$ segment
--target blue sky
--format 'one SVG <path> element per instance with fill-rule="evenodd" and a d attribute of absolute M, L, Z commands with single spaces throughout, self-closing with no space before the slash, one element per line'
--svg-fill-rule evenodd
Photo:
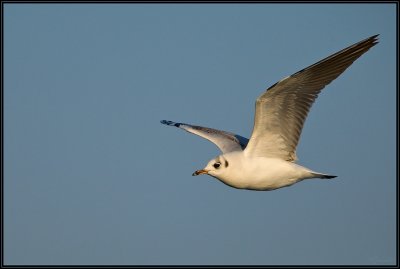
<path fill-rule="evenodd" d="M 81 264 L 118 265 L 175 264 L 288 265 L 395 264 L 396 250 L 395 100 L 396 96 L 396 6 L 390 4 L 4 4 L 4 264 L 45 264 L 62 265 Z M 279 80 L 339 50 L 374 34 L 380 34 L 380 43 L 365 54 L 320 94 L 306 121 L 297 151 L 299 163 L 314 170 L 339 176 L 333 180 L 308 180 L 290 187 L 268 192 L 257 192 L 230 188 L 209 176 L 191 177 L 192 172 L 201 168 L 220 151 L 207 141 L 179 130 L 161 125 L 158 121 L 165 119 L 217 128 L 249 137 L 253 126 L 254 100 L 267 88 Z"/>

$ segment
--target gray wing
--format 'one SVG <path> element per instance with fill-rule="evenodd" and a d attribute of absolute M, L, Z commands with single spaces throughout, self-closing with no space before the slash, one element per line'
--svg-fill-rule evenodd
<path fill-rule="evenodd" d="M 255 115 L 253 132 L 245 151 L 245 155 L 252 156 L 277 157 L 289 161 L 296 161 L 297 159 L 295 152 L 304 122 L 311 106 L 323 88 L 336 78 L 350 66 L 353 62 L 377 43 L 377 35 L 374 35 L 334 54 L 288 77 L 278 82 L 266 90 L 256 101 Z"/>
<path fill-rule="evenodd" d="M 248 142 L 248 139 L 244 137 L 228 132 L 214 129 L 182 123 L 177 123 L 170 121 L 162 120 L 161 123 L 164 124 L 177 127 L 187 131 L 187 132 L 195 134 L 208 140 L 215 144 L 222 152 L 222 153 L 226 153 L 234 151 L 242 151 L 246 146 Z"/>

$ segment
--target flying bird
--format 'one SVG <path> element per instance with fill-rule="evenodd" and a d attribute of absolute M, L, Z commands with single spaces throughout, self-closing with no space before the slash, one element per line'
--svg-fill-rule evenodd
<path fill-rule="evenodd" d="M 279 81 L 270 87 L 256 99 L 254 125 L 250 139 L 241 136 L 233 133 L 210 128 L 164 120 L 161 123 L 182 129 L 211 141 L 221 150 L 222 154 L 213 159 L 202 169 L 194 172 L 193 176 L 207 174 L 234 188 L 254 190 L 273 190 L 284 187 L 290 186 L 305 179 L 317 178 L 326 179 L 336 178 L 336 176 L 317 172 L 297 164 L 296 149 L 305 120 L 311 107 L 321 90 L 341 74 L 357 59 L 372 47 L 378 43 L 377 34 L 348 47 Z"/>

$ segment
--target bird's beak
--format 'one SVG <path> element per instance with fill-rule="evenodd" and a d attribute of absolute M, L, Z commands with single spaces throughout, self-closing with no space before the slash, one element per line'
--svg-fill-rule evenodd
<path fill-rule="evenodd" d="M 209 172 L 207 170 L 203 169 L 202 170 L 198 170 L 193 173 L 192 176 L 195 176 L 203 174 L 207 174 Z"/>

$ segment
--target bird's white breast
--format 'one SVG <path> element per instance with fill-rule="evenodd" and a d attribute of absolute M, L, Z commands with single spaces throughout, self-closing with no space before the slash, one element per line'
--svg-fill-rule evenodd
<path fill-rule="evenodd" d="M 277 158 L 253 157 L 249 158 L 242 152 L 234 152 L 223 155 L 230 164 L 228 168 L 223 171 L 223 173 L 217 175 L 213 175 L 223 182 L 235 188 L 259 190 L 271 190 L 291 185 L 303 179 L 312 177 L 310 170 L 296 164 Z"/>

